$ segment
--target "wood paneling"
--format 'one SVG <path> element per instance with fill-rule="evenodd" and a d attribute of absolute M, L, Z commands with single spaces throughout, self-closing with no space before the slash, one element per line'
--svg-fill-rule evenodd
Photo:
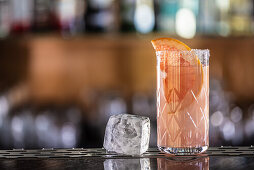
<path fill-rule="evenodd" d="M 92 90 L 97 90 L 99 91 L 117 89 L 128 95 L 137 92 L 150 92 L 156 88 L 156 60 L 155 53 L 150 43 L 151 39 L 161 36 L 156 35 L 140 36 L 129 34 L 122 34 L 120 35 L 102 35 L 82 36 L 66 39 L 56 35 L 36 36 L 31 36 L 26 39 L 26 54 L 21 51 L 17 54 L 13 52 L 9 52 L 2 48 L 0 50 L 0 54 L 11 55 L 15 55 L 28 57 L 27 74 L 27 80 L 32 96 L 39 101 L 62 101 L 79 100 L 80 94 L 84 94 Z M 254 38 L 220 38 L 198 37 L 192 40 L 182 40 L 192 48 L 207 48 L 211 50 L 210 67 L 210 76 L 216 78 L 223 80 L 226 89 L 232 91 L 236 96 L 238 100 L 254 100 Z M 12 44 L 8 44 L 14 49 L 19 48 Z"/>

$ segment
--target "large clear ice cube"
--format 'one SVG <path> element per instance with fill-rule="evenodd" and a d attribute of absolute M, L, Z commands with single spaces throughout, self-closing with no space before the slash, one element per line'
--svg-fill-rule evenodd
<path fill-rule="evenodd" d="M 115 115 L 111 116 L 107 124 L 107 126 L 105 132 L 104 143 L 103 145 L 105 149 L 109 152 L 114 152 L 122 154 L 133 155 L 138 155 L 142 154 L 147 151 L 148 147 L 149 147 L 150 131 L 150 121 L 148 117 L 126 114 L 117 114 L 119 115 Z"/>

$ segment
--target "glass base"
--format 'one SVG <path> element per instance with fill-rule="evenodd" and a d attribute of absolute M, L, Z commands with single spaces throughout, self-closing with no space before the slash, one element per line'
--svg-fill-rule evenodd
<path fill-rule="evenodd" d="M 164 152 L 168 154 L 177 155 L 195 155 L 205 152 L 208 148 L 208 146 L 196 147 L 187 147 L 179 148 L 181 147 L 177 148 L 165 147 L 158 146 L 158 149 L 162 152 Z"/>

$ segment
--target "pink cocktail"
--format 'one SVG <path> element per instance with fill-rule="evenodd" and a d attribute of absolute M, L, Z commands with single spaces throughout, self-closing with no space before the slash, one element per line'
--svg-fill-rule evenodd
<path fill-rule="evenodd" d="M 209 58 L 209 50 L 191 50 L 189 51 L 175 50 L 156 51 L 157 59 L 157 120 L 158 146 L 161 151 L 173 154 L 194 154 L 203 152 L 208 149 L 209 141 L 209 68 L 208 64 Z"/>

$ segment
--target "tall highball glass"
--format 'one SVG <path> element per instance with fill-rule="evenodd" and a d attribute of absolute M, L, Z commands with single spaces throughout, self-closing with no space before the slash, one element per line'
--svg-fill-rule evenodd
<path fill-rule="evenodd" d="M 201 153 L 208 149 L 209 143 L 209 59 L 210 55 L 209 50 L 194 49 L 189 51 L 160 51 L 156 52 L 157 60 L 157 136 L 157 140 L 158 148 L 162 151 L 170 154 L 183 155 L 196 154 Z"/>

